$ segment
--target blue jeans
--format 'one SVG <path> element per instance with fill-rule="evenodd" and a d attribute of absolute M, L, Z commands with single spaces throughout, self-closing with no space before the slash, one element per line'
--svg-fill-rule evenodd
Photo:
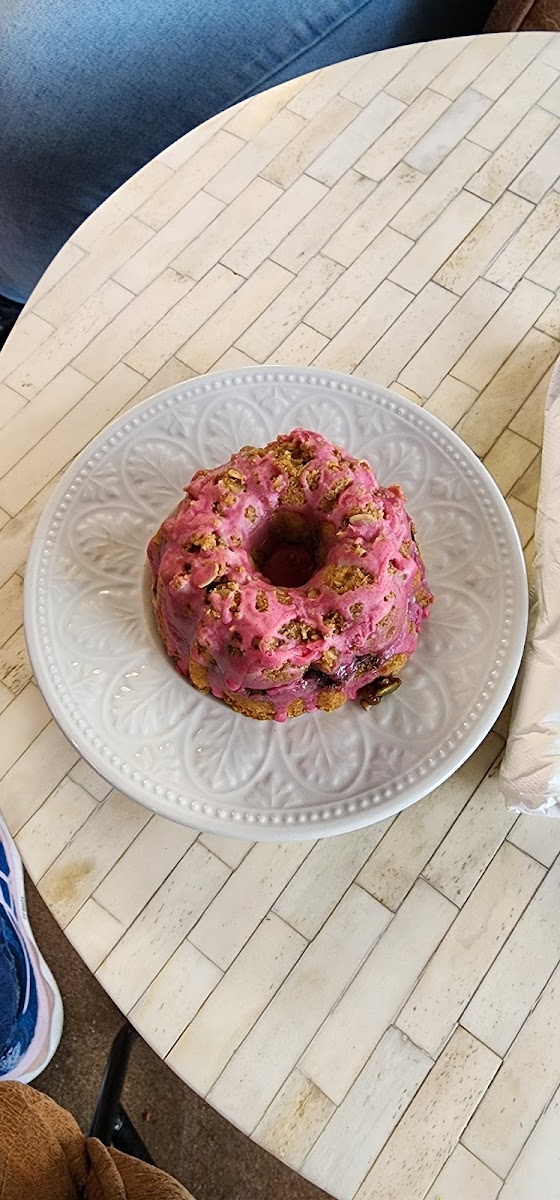
<path fill-rule="evenodd" d="M 170 143 L 217 112 L 254 93 L 327 64 L 389 46 L 479 30 L 490 0 L 301 0 L 0 0 L 0 295 L 24 302 L 59 248 L 83 220 L 117 187 Z"/>

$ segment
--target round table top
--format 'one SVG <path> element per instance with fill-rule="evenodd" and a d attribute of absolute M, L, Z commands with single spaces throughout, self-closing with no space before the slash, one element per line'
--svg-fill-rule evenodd
<path fill-rule="evenodd" d="M 37 517 L 63 468 L 115 414 L 169 385 L 213 368 L 272 362 L 325 365 L 390 386 L 442 417 L 483 459 L 505 495 L 530 554 L 538 486 L 543 400 L 560 335 L 560 35 L 519 33 L 427 44 L 342 63 L 257 96 L 179 140 L 120 189 L 74 234 L 44 276 L 0 356 L 0 762 L 3 811 L 42 896 L 80 954 L 122 1010 L 180 1076 L 258 1142 L 341 1200 L 496 1200 L 519 1200 L 555 1195 L 560 1120 L 560 1056 L 560 1030 L 554 996 L 560 952 L 560 823 L 508 814 L 498 794 L 495 769 L 507 726 L 505 716 L 465 766 L 433 795 L 395 819 L 327 841 L 258 845 L 201 835 L 153 815 L 113 790 L 81 760 L 53 723 L 30 674 L 21 627 L 22 566 Z"/>

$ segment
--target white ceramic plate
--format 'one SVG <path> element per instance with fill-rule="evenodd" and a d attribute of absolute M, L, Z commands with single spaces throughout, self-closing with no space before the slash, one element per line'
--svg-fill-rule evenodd
<path fill-rule="evenodd" d="M 272 367 L 223 372 L 170 388 L 120 417 L 75 460 L 50 500 L 35 534 L 25 578 L 25 629 L 35 676 L 55 719 L 83 756 L 113 785 L 155 811 L 197 828 L 256 839 L 318 837 L 368 824 L 405 808 L 436 787 L 465 760 L 492 726 L 509 692 L 518 667 L 526 633 L 527 589 L 522 551 L 508 508 L 488 473 L 463 443 L 433 416 L 395 394 L 332 372 Z M 197 691 L 177 674 L 161 645 L 152 620 L 145 552 L 147 541 L 176 502 L 196 468 L 220 464 L 245 443 L 260 445 L 298 425 L 315 429 L 371 463 L 382 484 L 401 483 L 417 529 L 435 602 L 399 691 L 368 712 L 351 702 L 334 714 L 318 712 L 282 723 L 252 721 Z"/>

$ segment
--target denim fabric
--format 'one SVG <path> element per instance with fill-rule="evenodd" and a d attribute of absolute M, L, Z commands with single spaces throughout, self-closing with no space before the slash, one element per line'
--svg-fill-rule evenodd
<path fill-rule="evenodd" d="M 17 1070 L 18 1063 L 29 1047 L 35 1034 L 38 1016 L 38 997 L 35 976 L 25 938 L 18 924 L 17 907 L 13 890 L 16 886 L 1 838 L 2 834 L 0 829 L 0 1078 Z"/>
<path fill-rule="evenodd" d="M 61 245 L 98 204 L 160 150 L 215 113 L 245 97 L 315 68 L 380 48 L 438 36 L 450 36 L 480 29 L 490 0 L 450 4 L 448 0 L 2 0 L 0 46 L 0 295 L 23 302 Z"/>

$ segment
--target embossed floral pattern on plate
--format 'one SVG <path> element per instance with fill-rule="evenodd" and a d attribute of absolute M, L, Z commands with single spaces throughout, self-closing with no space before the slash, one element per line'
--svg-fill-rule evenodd
<path fill-rule="evenodd" d="M 459 439 L 429 414 L 395 394 L 328 371 L 251 368 L 238 375 L 224 372 L 174 387 L 123 415 L 88 447 L 67 472 L 44 513 L 32 547 L 25 580 L 25 629 L 37 680 L 58 722 L 89 762 L 114 785 L 149 807 L 193 826 L 257 838 L 317 837 L 366 824 L 398 811 L 432 790 L 470 754 L 494 721 L 511 687 L 523 646 L 528 611 L 523 556 L 507 506 L 484 468 Z M 195 469 L 224 461 L 243 443 L 261 444 L 299 424 L 313 428 L 370 461 L 382 483 L 400 482 L 414 519 L 436 601 L 400 690 L 368 713 L 349 703 L 335 714 L 315 713 L 281 724 L 251 721 L 192 689 L 174 670 L 161 647 L 151 616 L 145 554 L 147 539 L 176 502 Z"/>

